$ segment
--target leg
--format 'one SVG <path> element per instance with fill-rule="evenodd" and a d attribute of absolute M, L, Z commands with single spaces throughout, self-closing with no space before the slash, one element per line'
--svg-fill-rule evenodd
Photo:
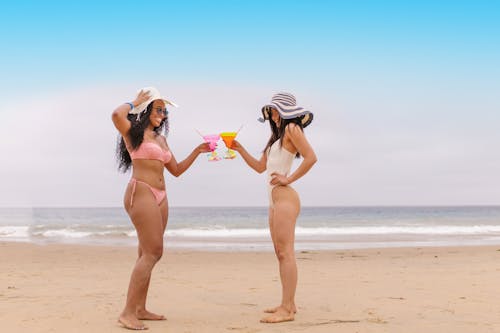
<path fill-rule="evenodd" d="M 273 241 L 274 250 L 277 257 L 278 259 L 278 252 L 277 248 L 275 244 L 276 244 L 274 232 L 274 223 L 273 221 L 274 209 L 270 207 L 269 210 L 269 227 L 272 241 Z M 266 313 L 274 313 L 278 310 L 280 306 L 277 306 L 272 308 L 268 308 L 263 311 Z M 293 310 L 295 314 L 297 311 L 295 305 L 294 306 Z"/>
<path fill-rule="evenodd" d="M 270 207 L 269 210 L 269 228 L 271 237 L 273 244 L 274 250 L 276 255 L 278 254 L 276 246 L 274 231 L 274 209 Z"/>
<path fill-rule="evenodd" d="M 150 283 L 150 277 L 147 282 L 147 286 L 146 291 L 143 296 L 141 300 L 138 308 L 136 312 L 137 317 L 142 320 L 166 320 L 166 316 L 157 314 L 151 312 L 146 309 L 146 301 L 149 287 Z M 165 232 L 168 219 L 168 202 L 166 197 L 160 204 L 159 207 L 161 213 L 162 219 L 162 237 Z M 142 251 L 139 246 L 139 258 L 140 258 Z"/>
<path fill-rule="evenodd" d="M 274 205 L 272 223 L 272 235 L 276 254 L 279 261 L 279 266 L 282 289 L 282 298 L 281 305 L 275 309 L 273 314 L 262 319 L 261 321 L 267 323 L 273 323 L 294 320 L 294 315 L 296 308 L 294 299 L 297 282 L 297 269 L 294 250 L 295 230 L 295 225 L 297 217 L 300 211 L 300 202 L 297 193 L 290 187 L 285 187 L 281 186 L 273 189 L 273 199 Z"/>
<path fill-rule="evenodd" d="M 157 261 L 161 258 L 163 251 L 162 224 L 161 213 L 156 203 L 153 195 L 147 186 L 137 182 L 133 205 L 131 208 L 127 197 L 131 195 L 130 185 L 126 194 L 125 207 L 132 221 L 137 232 L 139 242 L 140 256 L 137 261 L 131 275 L 127 296 L 126 305 L 118 320 L 125 328 L 134 329 L 147 329 L 139 320 L 136 314 L 137 309 L 140 303 L 147 291 L 147 284 L 150 278 L 152 270 Z"/>

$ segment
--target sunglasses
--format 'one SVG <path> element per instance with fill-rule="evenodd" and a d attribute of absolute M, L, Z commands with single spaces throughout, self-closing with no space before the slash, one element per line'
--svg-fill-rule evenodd
<path fill-rule="evenodd" d="M 162 109 L 163 108 L 157 108 L 156 111 L 157 114 L 161 116 L 166 117 L 168 114 L 168 110 L 166 108 Z"/>

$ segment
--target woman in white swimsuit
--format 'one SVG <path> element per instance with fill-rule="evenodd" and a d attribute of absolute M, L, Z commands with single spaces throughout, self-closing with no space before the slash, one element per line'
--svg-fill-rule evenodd
<path fill-rule="evenodd" d="M 243 158 L 249 167 L 260 173 L 267 170 L 268 176 L 268 185 L 270 205 L 269 210 L 269 222 L 270 232 L 279 266 L 282 288 L 282 300 L 279 306 L 265 310 L 269 315 L 261 319 L 261 322 L 274 323 L 293 320 L 297 309 L 294 301 L 297 282 L 297 268 L 294 250 L 295 230 L 296 220 L 300 211 L 300 200 L 298 194 L 290 185 L 308 172 L 318 159 L 303 133 L 303 129 L 311 123 L 313 116 L 311 112 L 297 106 L 294 95 L 286 93 L 279 93 L 273 96 L 271 103 L 262 108 L 263 117 L 260 121 L 270 120 L 271 136 L 259 161 L 250 155 L 238 141 L 234 141 L 230 148 L 236 150 Z M 296 170 L 290 174 L 293 158 L 303 156 L 302 162 Z"/>

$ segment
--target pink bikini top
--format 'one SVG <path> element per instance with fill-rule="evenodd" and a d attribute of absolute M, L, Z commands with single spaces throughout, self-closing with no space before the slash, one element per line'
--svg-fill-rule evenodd
<path fill-rule="evenodd" d="M 142 142 L 140 146 L 135 150 L 129 151 L 130 156 L 132 160 L 139 159 L 159 160 L 165 164 L 169 162 L 172 157 L 171 151 L 162 149 L 159 145 L 153 142 Z"/>

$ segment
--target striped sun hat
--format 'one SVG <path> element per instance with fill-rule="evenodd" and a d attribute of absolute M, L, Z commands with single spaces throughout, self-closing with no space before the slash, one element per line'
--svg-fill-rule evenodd
<path fill-rule="evenodd" d="M 284 119 L 291 119 L 296 118 L 300 116 L 303 127 L 307 126 L 312 122 L 313 118 L 313 113 L 301 107 L 297 106 L 296 99 L 292 94 L 282 92 L 275 94 L 272 98 L 271 103 L 266 105 L 262 107 L 263 118 L 259 118 L 259 121 L 264 122 L 270 118 L 272 108 L 276 109 L 280 115 Z"/>

